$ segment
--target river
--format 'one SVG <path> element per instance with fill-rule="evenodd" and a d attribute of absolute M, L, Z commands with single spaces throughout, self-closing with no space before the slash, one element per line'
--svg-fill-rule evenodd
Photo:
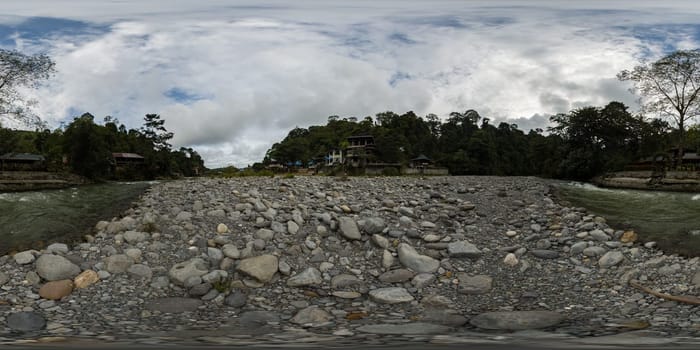
<path fill-rule="evenodd" d="M 638 233 L 643 241 L 656 241 L 665 252 L 676 253 L 688 256 L 700 256 L 700 232 L 691 235 L 691 231 L 700 230 L 700 194 L 694 193 L 689 193 L 601 188 L 590 184 L 576 183 L 561 183 L 557 186 L 559 198 L 569 202 L 574 206 L 587 208 L 591 213 L 605 217 L 612 227 L 622 229 L 632 228 Z"/>
<path fill-rule="evenodd" d="M 9 193 L 0 193 L 0 256 L 12 250 L 35 249 L 54 242 L 70 242 L 80 240 L 82 236 L 100 220 L 107 220 L 125 210 L 152 184 L 148 182 L 118 182 L 83 186 L 64 189 Z"/>

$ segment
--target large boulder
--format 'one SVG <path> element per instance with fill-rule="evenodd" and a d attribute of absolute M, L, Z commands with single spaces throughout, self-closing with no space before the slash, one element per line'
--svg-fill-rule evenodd
<path fill-rule="evenodd" d="M 36 261 L 36 271 L 39 276 L 48 281 L 54 281 L 67 279 L 71 279 L 79 274 L 81 271 L 79 267 L 69 260 L 61 256 L 48 254 L 42 254 Z"/>
<path fill-rule="evenodd" d="M 245 274 L 254 278 L 263 283 L 270 281 L 278 269 L 278 258 L 273 255 L 262 255 L 260 256 L 252 257 L 241 260 L 237 268 L 238 271 L 245 273 Z"/>

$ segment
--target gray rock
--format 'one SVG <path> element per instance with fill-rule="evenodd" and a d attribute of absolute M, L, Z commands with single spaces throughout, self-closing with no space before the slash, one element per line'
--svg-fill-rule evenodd
<path fill-rule="evenodd" d="M 599 259 L 598 264 L 601 267 L 609 267 L 614 266 L 618 264 L 624 260 L 624 256 L 621 252 L 617 251 L 610 251 L 606 253 Z"/>
<path fill-rule="evenodd" d="M 430 273 L 422 273 L 418 274 L 413 278 L 411 282 L 414 287 L 418 289 L 421 289 L 429 285 L 436 280 L 436 278 L 434 274 Z"/>
<path fill-rule="evenodd" d="M 399 214 L 410 218 L 415 217 L 414 211 L 410 208 L 406 207 L 399 207 L 398 210 Z"/>
<path fill-rule="evenodd" d="M 413 296 L 404 288 L 394 287 L 387 288 L 381 288 L 373 290 L 369 292 L 370 297 L 376 302 L 387 304 L 395 304 L 400 303 L 409 302 L 414 300 Z"/>
<path fill-rule="evenodd" d="M 0 287 L 7 283 L 9 280 L 9 276 L 5 273 L 1 271 L 0 272 Z"/>
<path fill-rule="evenodd" d="M 35 265 L 37 274 L 47 281 L 54 281 L 66 279 L 71 279 L 76 276 L 81 272 L 80 268 L 69 260 L 61 256 L 48 254 L 42 254 L 36 261 Z"/>
<path fill-rule="evenodd" d="M 193 215 L 189 212 L 185 211 L 182 211 L 178 213 L 175 218 L 176 221 L 186 221 L 191 220 L 191 219 Z"/>
<path fill-rule="evenodd" d="M 378 234 L 373 234 L 371 238 L 373 243 L 379 247 L 385 249 L 389 248 L 389 243 L 388 239 Z"/>
<path fill-rule="evenodd" d="M 232 259 L 239 259 L 241 255 L 241 254 L 237 247 L 233 244 L 226 244 L 222 247 L 223 253 L 224 255 Z"/>
<path fill-rule="evenodd" d="M 24 251 L 16 253 L 13 257 L 16 263 L 20 265 L 24 265 L 29 264 L 35 261 L 35 255 L 34 257 L 35 250 L 26 250 L 28 251 Z"/>
<path fill-rule="evenodd" d="M 66 244 L 62 243 L 52 243 L 54 244 L 50 244 L 46 249 L 46 252 L 52 254 L 64 255 L 68 253 L 69 252 L 69 248 Z"/>
<path fill-rule="evenodd" d="M 252 257 L 241 260 L 237 268 L 237 270 L 256 279 L 261 282 L 265 283 L 270 281 L 278 269 L 278 258 L 273 255 L 260 255 L 262 256 Z"/>
<path fill-rule="evenodd" d="M 358 331 L 365 333 L 391 335 L 414 335 L 437 334 L 444 334 L 449 333 L 450 327 L 428 323 L 416 322 L 411 323 L 399 324 L 383 324 L 365 325 L 357 328 Z"/>
<path fill-rule="evenodd" d="M 576 255 L 582 253 L 584 249 L 588 247 L 588 243 L 584 241 L 580 242 L 578 242 L 572 245 L 570 250 L 570 254 L 572 255 Z"/>
<path fill-rule="evenodd" d="M 202 306 L 202 301 L 197 299 L 177 297 L 170 297 L 166 298 L 161 298 L 148 301 L 145 305 L 146 310 L 157 311 L 165 313 L 179 313 L 196 311 L 201 304 Z"/>
<path fill-rule="evenodd" d="M 592 247 L 588 247 L 583 250 L 583 255 L 590 257 L 601 256 L 601 255 L 605 254 L 606 250 L 605 248 L 597 246 L 590 246 Z"/>
<path fill-rule="evenodd" d="M 320 271 L 313 267 L 309 267 L 303 271 L 289 278 L 286 285 L 293 287 L 298 287 L 314 285 L 320 285 L 323 281 L 323 279 Z"/>
<path fill-rule="evenodd" d="M 219 217 L 219 218 L 227 216 L 225 210 L 221 209 L 215 209 L 207 212 L 207 216 L 214 217 Z"/>
<path fill-rule="evenodd" d="M 207 255 L 212 265 L 218 265 L 223 258 L 224 258 L 224 254 L 223 253 L 220 249 L 212 247 L 208 247 L 207 250 Z"/>
<path fill-rule="evenodd" d="M 326 324 L 330 321 L 333 320 L 333 316 L 324 310 L 319 308 L 318 306 L 310 306 L 299 311 L 294 317 L 290 319 L 290 322 L 301 325 L 306 326 L 314 327 Z"/>
<path fill-rule="evenodd" d="M 434 273 L 439 267 L 439 261 L 428 256 L 418 254 L 416 250 L 411 246 L 405 243 L 401 243 L 398 248 L 399 261 L 406 267 L 418 273 Z"/>
<path fill-rule="evenodd" d="M 298 232 L 300 228 L 298 224 L 296 222 L 292 221 L 288 221 L 287 224 L 287 232 L 293 235 L 296 235 Z"/>
<path fill-rule="evenodd" d="M 168 275 L 173 283 L 183 286 L 188 279 L 192 277 L 200 277 L 208 273 L 208 266 L 207 262 L 200 258 L 194 258 L 187 261 L 176 264 L 170 269 Z"/>
<path fill-rule="evenodd" d="M 201 283 L 191 287 L 188 292 L 189 295 L 193 297 L 201 297 L 207 294 L 212 288 L 212 284 L 210 283 Z"/>
<path fill-rule="evenodd" d="M 469 276 L 463 273 L 458 276 L 459 282 L 459 287 L 458 292 L 464 294 L 481 294 L 488 293 L 491 289 L 493 280 L 490 276 L 484 275 Z"/>
<path fill-rule="evenodd" d="M 610 241 L 610 237 L 601 230 L 597 229 L 589 232 L 589 235 L 594 239 L 600 242 Z"/>
<path fill-rule="evenodd" d="M 225 298 L 224 303 L 227 305 L 232 307 L 239 308 L 243 307 L 247 302 L 247 295 L 239 290 L 235 290 Z"/>
<path fill-rule="evenodd" d="M 469 242 L 465 241 L 450 242 L 447 247 L 449 256 L 452 258 L 470 258 L 475 259 L 480 257 L 482 253 L 475 245 Z"/>
<path fill-rule="evenodd" d="M 547 311 L 505 311 L 503 312 L 491 312 L 483 313 L 474 317 L 470 321 L 471 324 L 482 329 L 499 330 L 520 330 L 546 328 L 553 326 L 563 321 L 565 317 L 557 312 Z"/>
<path fill-rule="evenodd" d="M 128 273 L 130 277 L 140 279 L 150 280 L 151 279 L 153 274 L 151 268 L 148 266 L 141 264 L 134 264 L 127 269 L 127 273 Z"/>
<path fill-rule="evenodd" d="M 377 234 L 382 232 L 386 226 L 385 222 L 382 218 L 376 217 L 371 217 L 373 218 L 368 218 L 364 220 L 363 230 L 367 233 L 373 235 L 373 234 Z M 382 247 L 385 248 L 387 247 Z"/>
<path fill-rule="evenodd" d="M 145 241 L 147 238 L 147 234 L 143 232 L 133 231 L 126 231 L 123 235 L 124 240 L 128 243 L 130 244 L 134 244 L 136 243 Z"/>
<path fill-rule="evenodd" d="M 414 277 L 415 273 L 409 270 L 405 269 L 397 269 L 395 270 L 391 270 L 382 274 L 377 278 L 382 282 L 387 283 L 391 283 L 404 282 L 410 280 Z"/>
<path fill-rule="evenodd" d="M 331 280 L 331 288 L 334 289 L 341 290 L 351 288 L 357 288 L 364 283 L 355 276 L 347 274 L 339 274 L 341 275 L 334 276 Z"/>
<path fill-rule="evenodd" d="M 691 281 L 695 286 L 696 287 L 700 288 L 700 271 L 697 271 L 694 275 Z M 0 283 L 1 286 L 3 284 L 1 283 Z M 0 279 L 1 281 L 1 277 Z"/>
<path fill-rule="evenodd" d="M 129 268 L 133 265 L 134 261 L 132 258 L 124 254 L 113 255 L 108 257 L 104 259 L 105 270 L 111 273 L 111 274 L 115 274 L 126 273 Z"/>
<path fill-rule="evenodd" d="M 536 249 L 531 251 L 531 254 L 539 258 L 544 259 L 555 259 L 559 257 L 559 253 L 551 250 Z"/>
<path fill-rule="evenodd" d="M 356 222 L 352 218 L 346 217 L 341 217 L 337 220 L 339 220 L 339 226 L 340 232 L 346 239 L 353 240 L 361 240 L 361 235 L 359 229 Z"/>
<path fill-rule="evenodd" d="M 7 318 L 6 323 L 9 328 L 19 331 L 26 332 L 37 331 L 43 329 L 46 325 L 46 321 L 43 316 L 35 312 L 19 312 L 11 314 Z"/>

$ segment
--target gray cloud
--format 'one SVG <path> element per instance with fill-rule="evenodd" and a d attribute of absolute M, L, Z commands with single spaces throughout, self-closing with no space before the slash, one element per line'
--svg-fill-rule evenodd
<path fill-rule="evenodd" d="M 327 115 L 364 116 L 387 110 L 446 116 L 450 112 L 476 108 L 484 117 L 516 123 L 523 129 L 547 126 L 549 115 L 585 105 L 601 106 L 614 99 L 635 107 L 635 99 L 615 77 L 616 72 L 636 65 L 639 58 L 661 56 L 672 41 L 682 48 L 697 47 L 697 38 L 689 31 L 679 31 L 679 24 L 695 22 L 700 10 L 697 2 L 635 2 L 635 9 L 629 10 L 629 2 L 613 1 L 598 2 L 506 1 L 364 1 L 247 1 L 191 0 L 174 2 L 165 0 L 104 2 L 72 0 L 27 0 L 0 4 L 0 28 L 16 47 L 33 51 L 47 51 L 56 59 L 58 73 L 49 86 L 35 92 L 41 115 L 54 126 L 70 117 L 74 111 L 89 111 L 98 117 L 112 114 L 130 127 L 138 127 L 145 113 L 160 113 L 166 120 L 166 127 L 175 133 L 175 146 L 194 146 L 205 158 L 208 166 L 245 165 L 261 160 L 266 150 L 294 127 L 325 123 Z M 25 19 L 48 15 L 84 29 L 77 34 L 54 29 L 45 37 L 33 30 L 31 37 L 11 30 Z"/>

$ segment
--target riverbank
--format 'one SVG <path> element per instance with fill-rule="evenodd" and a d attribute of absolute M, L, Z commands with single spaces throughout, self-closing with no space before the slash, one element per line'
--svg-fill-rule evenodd
<path fill-rule="evenodd" d="M 0 193 L 7 192 L 35 191 L 39 190 L 58 189 L 66 188 L 74 186 L 89 184 L 89 180 L 78 175 L 67 173 L 43 172 L 15 171 L 0 171 Z"/>
<path fill-rule="evenodd" d="M 591 182 L 601 187 L 620 188 L 646 190 L 670 191 L 683 192 L 700 193 L 700 171 L 669 171 L 662 173 L 656 173 L 652 171 L 620 171 L 593 178 Z"/>
<path fill-rule="evenodd" d="M 331 177 L 272 178 L 192 179 L 156 184 L 117 220 L 99 222 L 85 243 L 69 246 L 59 244 L 0 258 L 0 325 L 0 342 L 39 337 L 86 338 L 113 341 L 133 339 L 147 343 L 256 344 L 281 344 L 289 342 L 344 342 L 361 343 L 424 342 L 444 343 L 482 340 L 556 339 L 558 344 L 641 340 L 700 344 L 700 307 L 664 300 L 630 286 L 629 280 L 671 295 L 700 294 L 700 260 L 662 254 L 653 244 L 639 245 L 634 234 L 609 226 L 604 218 L 553 202 L 548 180 L 518 177 L 349 178 L 344 182 Z"/>

